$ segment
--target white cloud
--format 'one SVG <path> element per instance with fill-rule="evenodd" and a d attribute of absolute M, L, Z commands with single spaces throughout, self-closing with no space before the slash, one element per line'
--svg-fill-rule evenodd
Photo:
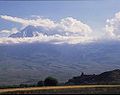
<path fill-rule="evenodd" d="M 1 30 L 0 33 L 11 33 L 11 31 L 9 30 Z"/>
<path fill-rule="evenodd" d="M 54 22 L 49 19 L 44 19 L 40 18 L 33 20 L 35 19 L 30 19 L 30 20 L 17 17 L 14 17 L 5 15 L 1 15 L 0 17 L 3 19 L 14 22 L 20 23 L 26 26 L 29 25 L 37 26 L 41 26 L 45 27 L 50 28 L 54 26 Z"/>
<path fill-rule="evenodd" d="M 19 31 L 15 28 L 10 29 L 12 30 L 7 30 L 5 29 L 0 31 L 0 37 L 7 37 L 12 34 L 15 33 L 17 33 Z"/>
<path fill-rule="evenodd" d="M 45 29 L 47 32 L 52 33 L 52 35 L 48 35 L 40 33 L 38 37 L 19 38 L 4 38 L 0 39 L 0 43 L 14 43 L 29 42 L 27 43 L 36 42 L 43 42 L 60 43 L 64 43 L 75 44 L 85 42 L 83 43 L 88 42 L 90 42 L 96 39 L 95 38 L 95 37 L 90 36 L 89 34 L 92 33 L 92 30 L 90 26 L 78 20 L 71 17 L 64 18 L 57 22 L 53 21 L 49 19 L 45 19 L 38 17 L 40 18 L 34 19 L 26 19 L 15 17 L 3 15 L 0 16 L 3 19 L 10 21 L 19 23 L 23 25 L 23 26 L 30 25 L 34 26 L 35 27 L 39 27 L 39 26 Z"/>
<path fill-rule="evenodd" d="M 37 42 L 38 43 L 43 42 L 47 42 L 55 44 L 59 44 L 64 43 L 72 44 L 85 43 L 93 42 L 93 41 L 98 40 L 93 38 L 94 37 L 87 37 L 73 36 L 63 36 L 57 35 L 49 36 L 41 34 L 42 35 L 37 36 L 39 37 L 34 37 L 20 38 L 0 38 L 0 44 L 9 44 L 14 43 L 12 44 L 23 43 L 30 43 Z"/>
<path fill-rule="evenodd" d="M 120 12 L 116 13 L 114 17 L 110 19 L 107 19 L 106 23 L 107 23 L 105 27 L 106 31 L 106 32 L 109 36 L 109 37 L 113 38 L 118 39 L 120 38 Z"/>
<path fill-rule="evenodd" d="M 32 18 L 36 18 L 34 19 L 39 18 L 45 18 L 43 16 L 33 15 L 29 16 Z"/>
<path fill-rule="evenodd" d="M 76 20 L 78 19 L 73 19 L 72 17 L 68 17 L 66 18 L 61 20 L 60 24 L 58 25 L 62 28 L 64 28 L 64 31 L 75 32 L 91 32 L 92 31 L 90 27 L 86 24 L 82 23 L 83 22 Z"/>
<path fill-rule="evenodd" d="M 2 19 L 3 19 L 14 22 L 20 23 L 26 26 L 29 25 L 36 26 L 40 26 L 46 28 L 48 28 L 54 30 L 66 32 L 71 32 L 78 33 L 84 35 L 92 31 L 92 29 L 86 24 L 85 24 L 78 20 L 71 17 L 68 17 L 63 19 L 62 18 L 60 22 L 55 22 L 49 19 L 44 19 L 39 17 L 38 19 L 26 19 L 15 17 L 3 15 L 0 16 Z"/>

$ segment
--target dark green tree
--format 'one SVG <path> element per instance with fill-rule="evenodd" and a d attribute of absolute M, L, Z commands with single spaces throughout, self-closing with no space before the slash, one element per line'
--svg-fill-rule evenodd
<path fill-rule="evenodd" d="M 58 80 L 55 78 L 51 77 L 47 77 L 44 81 L 44 85 L 47 86 L 56 86 L 58 84 Z"/>

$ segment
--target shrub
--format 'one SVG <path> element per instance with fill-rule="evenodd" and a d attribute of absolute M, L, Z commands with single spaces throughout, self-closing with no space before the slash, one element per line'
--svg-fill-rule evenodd
<path fill-rule="evenodd" d="M 38 81 L 37 86 L 44 86 L 44 81 Z"/>
<path fill-rule="evenodd" d="M 57 79 L 52 77 L 47 77 L 44 81 L 44 85 L 47 86 L 56 86 L 58 83 Z"/>

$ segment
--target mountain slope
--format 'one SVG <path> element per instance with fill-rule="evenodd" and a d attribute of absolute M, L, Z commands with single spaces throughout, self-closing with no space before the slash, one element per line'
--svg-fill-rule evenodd
<path fill-rule="evenodd" d="M 48 36 L 57 34 L 64 35 L 63 32 L 61 32 L 50 29 L 38 26 L 33 26 L 29 25 L 27 26 L 20 31 L 16 33 L 10 35 L 9 37 L 14 38 L 19 38 L 32 37 L 36 37 L 42 34 L 45 35 L 47 35 Z"/>
<path fill-rule="evenodd" d="M 10 35 L 9 37 L 16 38 L 30 37 L 34 37 L 39 36 L 39 33 L 41 33 L 45 34 L 46 29 L 45 31 L 45 29 L 41 27 L 37 27 L 29 25 L 29 26 L 26 27 L 20 31 L 16 33 Z"/>
<path fill-rule="evenodd" d="M 112 71 L 107 71 L 97 75 L 93 74 L 94 75 L 87 75 L 83 73 L 82 72 L 81 76 L 73 77 L 74 78 L 67 80 L 69 81 L 65 83 L 68 84 L 120 84 L 120 69 L 116 69 Z"/>

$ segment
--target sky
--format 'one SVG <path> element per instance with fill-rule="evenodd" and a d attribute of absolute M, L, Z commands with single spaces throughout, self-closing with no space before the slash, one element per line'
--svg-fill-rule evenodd
<path fill-rule="evenodd" d="M 0 15 L 3 16 L 8 16 L 20 18 L 25 19 L 31 19 L 34 17 L 40 16 L 38 17 L 49 19 L 55 22 L 60 22 L 62 21 L 60 20 L 68 17 L 72 17 L 72 18 L 82 22 L 82 23 L 87 25 L 90 26 L 90 27 L 92 31 L 96 31 L 92 35 L 101 33 L 106 26 L 106 22 L 108 18 L 109 19 L 114 18 L 115 14 L 119 12 L 120 10 L 120 0 L 82 0 L 78 1 L 0 1 Z M 3 18 L 0 18 L 0 31 L 5 30 L 15 30 L 16 28 L 19 30 L 22 26 L 22 24 L 21 23 L 17 23 L 14 21 L 7 20 Z M 13 29 L 14 27 L 15 29 Z"/>
<path fill-rule="evenodd" d="M 93 27 L 97 27 L 98 28 L 102 27 L 105 23 L 105 21 L 106 19 L 111 17 L 112 16 L 117 12 L 120 11 L 120 1 L 118 0 L 90 0 L 86 1 L 82 0 L 82 1 L 47 1 L 5 1 L 0 1 L 0 14 L 3 15 L 7 15 L 20 17 L 27 18 L 31 16 L 32 15 L 37 15 L 41 16 L 55 20 L 60 20 L 62 18 L 70 16 L 83 21 L 89 24 Z M 0 25 L 0 30 L 4 28 L 11 27 L 13 26 L 9 23 L 11 22 L 5 22 L 4 20 L 0 19 L 1 24 Z"/>

